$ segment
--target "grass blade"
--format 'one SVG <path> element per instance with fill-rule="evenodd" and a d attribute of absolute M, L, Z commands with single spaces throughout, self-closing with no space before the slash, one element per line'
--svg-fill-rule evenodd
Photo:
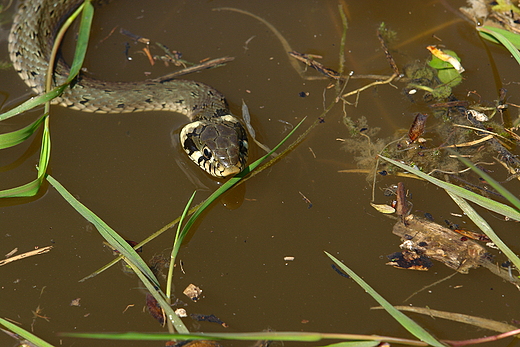
<path fill-rule="evenodd" d="M 183 323 L 181 318 L 177 316 L 170 305 L 166 300 L 166 296 L 159 287 L 155 286 L 143 272 L 133 263 L 129 261 L 123 256 L 123 258 L 136 274 L 152 295 L 157 301 L 157 302 L 164 311 L 168 319 L 179 333 L 188 335 L 189 331 Z"/>
<path fill-rule="evenodd" d="M 36 195 L 43 181 L 48 165 L 50 158 L 50 149 L 51 147 L 48 116 L 43 116 L 44 122 L 44 130 L 42 136 L 42 143 L 40 151 L 40 156 L 38 168 L 37 178 L 29 183 L 13 188 L 0 191 L 0 198 L 15 197 L 28 197 Z"/>
<path fill-rule="evenodd" d="M 520 200 L 496 181 L 492 177 L 482 170 L 475 166 L 472 162 L 465 158 L 461 156 L 456 154 L 456 152 L 450 151 L 457 155 L 457 158 L 461 161 L 467 166 L 469 167 L 481 177 L 485 180 L 499 193 L 512 204 L 516 207 L 519 212 L 520 210 Z"/>
<path fill-rule="evenodd" d="M 71 206 L 87 220 L 93 224 L 102 236 L 112 247 L 123 255 L 126 259 L 129 262 L 136 266 L 140 271 L 144 273 L 149 280 L 157 287 L 159 287 L 159 283 L 149 268 L 139 255 L 135 251 L 125 240 L 96 215 L 72 196 L 62 185 L 51 176 L 47 174 L 47 180 L 62 196 Z"/>
<path fill-rule="evenodd" d="M 36 131 L 44 119 L 45 115 L 39 116 L 39 118 L 29 125 L 21 129 L 14 131 L 8 133 L 0 134 L 0 149 L 3 149 L 15 146 L 20 143 L 24 142 L 28 138 Z"/>
<path fill-rule="evenodd" d="M 187 215 L 196 193 L 196 190 L 194 192 L 186 205 L 184 210 L 179 221 L 175 238 L 170 257 L 170 264 L 174 264 L 179 250 L 185 235 L 186 234 L 182 235 L 181 230 L 181 226 L 184 220 Z M 167 280 L 166 294 L 168 298 L 171 298 L 172 289 L 173 273 L 174 266 L 169 266 Z"/>
<path fill-rule="evenodd" d="M 83 63 L 86 52 L 93 14 L 93 7 L 89 0 L 85 0 L 83 4 L 67 20 L 60 30 L 58 37 L 54 43 L 47 76 L 47 84 L 46 88 L 49 92 L 32 98 L 24 103 L 5 113 L 0 115 L 0 121 L 4 120 L 31 109 L 45 103 L 45 114 L 28 126 L 15 132 L 0 135 L 0 149 L 15 145 L 27 139 L 37 128 L 44 121 L 44 128 L 40 153 L 37 178 L 27 184 L 6 190 L 0 191 L 0 198 L 11 197 L 29 197 L 37 194 L 45 176 L 50 158 L 50 152 L 51 148 L 48 111 L 50 101 L 61 94 L 72 80 L 77 76 Z M 80 12 L 82 15 L 74 59 L 66 84 L 62 85 L 50 90 L 51 85 L 54 62 L 63 34 Z"/>
<path fill-rule="evenodd" d="M 78 39 L 76 45 L 74 58 L 68 79 L 65 85 L 59 86 L 44 94 L 33 97 L 20 105 L 0 115 L 0 121 L 7 119 L 34 108 L 50 101 L 63 93 L 63 92 L 68 85 L 77 75 L 79 73 L 84 60 L 85 55 L 90 32 L 92 18 L 94 9 L 91 3 L 87 0 L 74 14 L 70 16 L 60 31 L 66 31 L 66 30 L 79 13 L 82 13 L 82 19 L 78 35 Z M 53 52 L 58 50 L 59 45 L 61 41 L 57 39 L 53 48 Z M 63 34 L 59 34 L 61 37 Z M 48 65 L 53 66 L 53 64 Z"/>
<path fill-rule="evenodd" d="M 500 34 L 503 36 L 515 46 L 515 48 L 520 49 L 520 35 L 514 33 L 501 28 L 488 26 L 483 27 L 487 29 Z M 483 31 L 479 31 L 479 34 L 484 38 L 490 41 L 495 43 L 500 44 L 500 41 L 499 41 L 489 34 Z"/>
<path fill-rule="evenodd" d="M 483 233 L 491 239 L 491 240 L 510 261 L 515 265 L 516 269 L 520 269 L 520 260 L 516 254 L 505 244 L 493 230 L 490 226 L 466 201 L 457 195 L 447 191 L 449 195 L 459 206 L 466 215 L 481 229 Z"/>
<path fill-rule="evenodd" d="M 201 213 L 206 208 L 222 194 L 245 178 L 250 173 L 254 174 L 254 170 L 266 159 L 280 147 L 301 125 L 305 121 L 306 117 L 305 117 L 294 128 L 273 150 L 247 167 L 244 171 L 228 180 L 205 200 L 196 206 L 192 214 L 198 213 L 195 219 L 193 219 L 193 215 L 185 226 L 179 237 L 184 238 L 191 227 Z M 181 217 L 179 217 L 171 222 L 142 241 L 137 244 L 133 249 L 137 249 L 160 235 L 178 223 Z M 117 263 L 119 259 L 115 259 L 108 263 L 91 274 L 81 279 L 79 282 L 83 282 L 98 275 L 112 266 Z M 278 156 L 286 154 L 286 150 Z"/>
<path fill-rule="evenodd" d="M 488 26 L 477 26 L 477 30 L 481 36 L 489 40 L 492 38 L 491 41 L 498 42 L 504 46 L 513 56 L 520 65 L 520 54 L 517 46 L 520 42 L 519 36 L 506 31 Z"/>
<path fill-rule="evenodd" d="M 344 271 L 373 298 L 397 321 L 407 330 L 416 337 L 422 341 L 436 347 L 445 347 L 445 345 L 436 339 L 429 333 L 407 316 L 395 308 L 372 288 L 354 272 L 336 258 L 327 252 L 324 253 L 339 267 Z"/>
<path fill-rule="evenodd" d="M 513 220 L 520 221 L 520 212 L 514 208 L 477 194 L 455 185 L 443 181 L 426 174 L 423 172 L 410 166 L 380 155 L 379 157 L 401 168 L 442 188 L 452 193 L 477 204 L 487 209 L 503 215 Z"/>
<path fill-rule="evenodd" d="M 66 86 L 60 86 L 47 93 L 30 98 L 30 99 L 14 108 L 0 115 L 0 121 L 2 121 L 22 113 L 32 109 L 45 103 L 50 101 L 58 96 L 62 93 Z"/>
<path fill-rule="evenodd" d="M 397 338 L 384 336 L 328 333 L 302 332 L 256 332 L 234 333 L 201 333 L 179 334 L 155 333 L 139 333 L 129 332 L 127 333 L 59 333 L 60 336 L 76 337 L 94 339 L 119 340 L 163 341 L 174 340 L 226 340 L 249 341 L 263 340 L 284 341 L 314 342 L 329 339 L 379 341 L 416 346 L 428 346 L 423 342 L 415 340 Z"/>
<path fill-rule="evenodd" d="M 0 318 L 0 324 L 10 331 L 16 334 L 30 342 L 39 347 L 52 347 L 54 346 L 31 333 L 20 327 L 4 319 Z"/>
<path fill-rule="evenodd" d="M 101 235 L 110 245 L 122 255 L 124 259 L 139 277 L 154 297 L 165 311 L 168 317 L 179 332 L 187 334 L 188 330 L 166 301 L 164 293 L 160 290 L 160 286 L 155 276 L 147 265 L 129 244 L 118 234 L 96 215 L 72 196 L 62 185 L 51 176 L 47 174 L 47 180 L 77 212 L 94 225 Z"/>
<path fill-rule="evenodd" d="M 287 141 L 306 119 L 305 117 L 293 128 L 289 134 L 268 153 L 248 166 L 245 170 L 233 177 L 227 181 L 218 189 L 207 198 L 198 208 L 192 215 L 183 228 L 180 234 L 180 238 L 184 238 L 188 231 L 198 218 L 200 214 L 226 191 L 232 187 L 236 184 L 252 171 L 257 168 L 260 164 L 275 152 L 281 145 Z M 178 249 L 174 249 L 175 253 L 177 253 L 180 246 L 180 242 L 174 246 Z"/>
<path fill-rule="evenodd" d="M 90 0 L 86 0 L 83 5 L 79 10 L 81 10 L 81 19 L 75 50 L 73 61 L 71 66 L 67 83 L 69 83 L 79 74 L 84 61 L 87 49 L 91 28 L 92 21 L 94 13 L 94 9 L 92 5 Z M 74 18 L 72 15 L 71 17 L 73 20 Z"/>

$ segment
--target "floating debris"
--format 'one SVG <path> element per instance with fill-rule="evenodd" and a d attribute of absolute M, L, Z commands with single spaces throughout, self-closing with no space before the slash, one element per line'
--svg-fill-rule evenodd
<path fill-rule="evenodd" d="M 457 57 L 451 55 L 446 53 L 439 49 L 434 46 L 427 46 L 426 48 L 436 57 L 439 59 L 452 65 L 455 70 L 460 74 L 465 71 Z"/>
<path fill-rule="evenodd" d="M 393 226 L 393 233 L 406 242 L 406 249 L 403 253 L 404 260 L 408 260 L 412 264 L 409 268 L 413 268 L 413 261 L 424 257 L 438 261 L 450 268 L 462 274 L 468 274 L 470 269 L 483 266 L 496 275 L 511 283 L 520 289 L 520 279 L 515 276 L 510 276 L 508 270 L 499 267 L 493 261 L 493 256 L 487 252 L 485 248 L 476 242 L 466 237 L 461 240 L 461 235 L 450 229 L 423 218 L 410 214 L 405 219 L 406 224 L 399 221 Z M 392 261 L 399 265 L 400 256 L 395 253 L 390 256 Z M 413 251 L 416 255 L 408 253 Z M 421 270 L 421 265 L 417 269 Z"/>
<path fill-rule="evenodd" d="M 428 115 L 426 114 L 417 113 L 413 122 L 409 130 L 408 137 L 409 135 L 410 143 L 411 143 L 415 142 L 423 133 Z"/>
<path fill-rule="evenodd" d="M 396 208 L 396 214 L 402 218 L 404 224 L 406 224 L 405 217 L 409 214 L 411 209 L 408 201 L 406 195 L 406 191 L 404 185 L 404 183 L 400 182 L 398 182 L 396 194 L 397 200 L 395 210 Z"/>
<path fill-rule="evenodd" d="M 174 311 L 174 312 L 178 317 L 182 318 L 187 317 L 187 311 L 183 308 L 179 308 Z"/>
<path fill-rule="evenodd" d="M 199 300 L 203 290 L 193 284 L 190 284 L 182 293 L 189 297 L 192 301 L 197 301 Z"/>
<path fill-rule="evenodd" d="M 326 67 L 322 64 L 314 60 L 316 58 L 321 58 L 321 56 L 300 53 L 295 51 L 290 51 L 289 55 L 296 59 L 313 68 L 326 76 L 334 79 L 338 79 L 341 77 L 338 72 L 330 68 Z"/>
<path fill-rule="evenodd" d="M 390 261 L 385 265 L 390 265 L 396 268 L 415 270 L 422 271 L 426 271 L 430 269 L 433 265 L 432 261 L 426 256 L 424 254 L 420 254 L 416 251 L 412 250 L 406 250 L 401 252 L 396 252 L 392 254 L 387 256 Z"/>
<path fill-rule="evenodd" d="M 393 207 L 389 205 L 385 204 L 378 204 L 370 203 L 371 206 L 379 212 L 385 214 L 392 214 L 396 212 L 396 209 Z"/>
<path fill-rule="evenodd" d="M 156 299 L 154 298 L 152 294 L 148 293 L 147 292 L 146 299 L 146 307 L 151 316 L 157 320 L 160 324 L 162 326 L 164 326 L 166 319 L 166 317 L 164 311 L 160 306 Z"/>
<path fill-rule="evenodd" d="M 477 110 L 471 110 L 471 109 L 466 112 L 470 115 L 475 119 L 480 122 L 485 122 L 489 120 L 489 117 L 485 114 L 481 112 L 475 111 Z"/>
<path fill-rule="evenodd" d="M 299 192 L 299 193 L 304 201 L 305 202 L 308 204 L 308 209 L 312 208 L 313 205 L 311 201 L 300 191 Z"/>
<path fill-rule="evenodd" d="M 214 315 L 192 314 L 190 314 L 190 317 L 195 320 L 198 321 L 204 321 L 208 322 L 217 323 L 221 325 L 226 328 L 229 327 L 228 324 L 227 324 L 220 319 Z"/>
<path fill-rule="evenodd" d="M 419 255 L 436 260 L 453 269 L 463 274 L 467 274 L 471 268 L 477 268 L 485 261 L 490 262 L 491 256 L 484 247 L 470 240 L 464 241 L 460 241 L 460 235 L 451 230 L 431 221 L 413 215 L 409 215 L 404 218 L 406 223 L 398 222 L 394 225 L 393 232 L 395 235 L 400 236 L 402 240 L 411 242 L 409 248 Z"/>
<path fill-rule="evenodd" d="M 334 264 L 331 264 L 332 269 L 337 272 L 337 273 L 343 277 L 348 278 L 350 278 L 350 276 L 345 273 L 339 268 Z"/>

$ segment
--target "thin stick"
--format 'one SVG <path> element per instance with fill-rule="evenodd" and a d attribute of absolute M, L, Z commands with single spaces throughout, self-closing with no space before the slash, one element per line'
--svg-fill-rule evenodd
<path fill-rule="evenodd" d="M 386 58 L 394 73 L 394 74 L 399 75 L 399 70 L 395 61 L 393 57 L 389 51 L 385 41 L 382 36 L 380 30 L 377 31 L 377 36 L 383 49 Z"/>
<path fill-rule="evenodd" d="M 451 145 L 441 147 L 437 147 L 440 149 L 449 148 L 454 148 L 471 146 L 490 140 L 494 136 L 490 134 L 477 140 L 464 143 Z"/>
<path fill-rule="evenodd" d="M 345 58 L 346 35 L 348 27 L 348 24 L 346 16 L 342 5 L 340 3 L 338 6 L 338 10 L 340 14 L 343 29 L 340 43 L 339 58 L 339 75 L 342 75 L 344 71 L 344 67 L 346 59 Z"/>
<path fill-rule="evenodd" d="M 491 134 L 495 136 L 498 136 L 508 141 L 512 141 L 503 136 L 491 131 L 485 130 L 487 129 L 482 129 L 470 126 L 458 124 L 453 124 L 453 126 L 458 127 L 470 129 L 480 132 Z"/>
<path fill-rule="evenodd" d="M 177 77 L 207 69 L 219 66 L 226 63 L 234 60 L 234 57 L 221 57 L 223 58 L 218 58 L 207 61 L 203 63 L 174 72 L 151 80 L 157 82 L 164 82 L 173 79 Z"/>
<path fill-rule="evenodd" d="M 392 75 L 387 79 L 383 81 L 375 81 L 369 84 L 355 90 L 342 95 L 341 98 L 343 99 L 347 97 L 352 95 L 357 94 L 367 89 L 376 85 L 388 84 L 392 82 L 399 75 L 394 73 L 393 75 Z"/>
<path fill-rule="evenodd" d="M 41 248 L 37 249 L 21 254 L 8 258 L 4 260 L 0 261 L 0 266 L 2 266 L 12 262 L 26 258 L 32 256 L 46 253 L 50 251 L 53 247 L 54 246 L 48 246 Z"/>

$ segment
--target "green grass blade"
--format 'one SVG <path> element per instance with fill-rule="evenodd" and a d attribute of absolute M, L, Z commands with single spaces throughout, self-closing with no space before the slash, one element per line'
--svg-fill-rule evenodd
<path fill-rule="evenodd" d="M 50 159 L 51 149 L 50 131 L 49 122 L 49 117 L 48 115 L 45 117 L 42 138 L 42 142 L 40 151 L 40 155 L 38 167 L 38 178 L 42 183 L 45 176 Z"/>
<path fill-rule="evenodd" d="M 196 191 L 194 191 L 188 202 L 185 207 L 178 224 L 175 238 L 170 257 L 170 264 L 174 264 L 179 250 L 184 238 L 185 234 L 181 236 L 181 228 L 182 224 L 188 213 L 190 207 L 196 194 Z M 167 280 L 166 294 L 168 298 L 171 298 L 172 289 L 173 273 L 174 266 L 169 266 Z"/>
<path fill-rule="evenodd" d="M 69 83 L 79 74 L 84 61 L 87 49 L 91 26 L 92 21 L 94 13 L 94 9 L 90 1 L 91 0 L 86 0 L 81 11 L 81 21 L 76 43 L 75 52 L 68 79 L 67 78 L 67 83 Z"/>
<path fill-rule="evenodd" d="M 31 109 L 45 103 L 47 112 L 50 101 L 61 94 L 72 80 L 77 76 L 83 63 L 89 36 L 93 14 L 93 7 L 90 2 L 90 0 L 86 0 L 74 14 L 68 18 L 60 32 L 64 32 L 77 15 L 81 12 L 82 18 L 76 46 L 74 59 L 71 70 L 66 84 L 57 87 L 45 94 L 34 97 L 11 110 L 5 113 L 0 115 L 0 121 L 4 120 Z M 45 123 L 42 140 L 37 178 L 29 183 L 13 188 L 0 191 L 0 198 L 13 197 L 29 197 L 37 194 L 42 183 L 49 163 L 51 146 L 48 116 L 46 111 L 46 114 L 37 119 L 35 122 L 26 127 L 15 132 L 0 135 L 0 149 L 9 147 L 17 144 L 28 138 L 37 128 L 44 119 Z M 61 40 L 57 39 L 53 47 L 53 53 L 51 58 L 51 62 L 53 61 Z M 50 85 L 53 63 L 49 63 L 49 68 L 48 85 Z M 51 89 L 47 86 L 47 90 Z"/>
<path fill-rule="evenodd" d="M 4 326 L 6 329 L 22 337 L 35 345 L 39 347 L 52 347 L 54 346 L 31 333 L 20 327 L 4 319 L 0 318 L 0 325 Z"/>
<path fill-rule="evenodd" d="M 37 130 L 44 119 L 44 114 L 35 121 L 29 125 L 21 129 L 14 131 L 8 133 L 0 134 L 0 149 L 3 149 L 15 146 L 23 142 L 33 134 Z"/>
<path fill-rule="evenodd" d="M 135 264 L 129 261 L 123 256 L 123 258 L 136 274 L 152 295 L 157 301 L 160 306 L 164 311 L 168 320 L 172 323 L 173 327 L 181 334 L 189 334 L 189 331 L 183 323 L 181 318 L 177 316 L 170 305 L 166 300 L 166 297 L 159 287 L 155 286 L 149 279 L 140 269 L 135 266 Z"/>
<path fill-rule="evenodd" d="M 72 196 L 62 185 L 51 176 L 47 174 L 47 180 L 62 196 L 71 206 L 87 220 L 93 224 L 102 236 L 113 248 L 119 252 L 131 263 L 137 267 L 140 271 L 144 273 L 149 280 L 157 287 L 159 287 L 159 283 L 149 268 L 139 255 L 135 251 L 125 240 L 96 215 Z"/>
<path fill-rule="evenodd" d="M 180 234 L 180 238 L 184 238 L 201 213 L 225 192 L 236 184 L 252 171 L 258 167 L 262 162 L 271 156 L 279 147 L 285 143 L 307 118 L 305 117 L 295 126 L 283 140 L 268 153 L 248 166 L 245 170 L 233 177 L 227 181 L 218 189 L 207 198 L 192 215 L 183 228 Z M 174 246 L 178 248 L 174 250 L 176 254 L 180 246 L 180 242 Z"/>
<path fill-rule="evenodd" d="M 36 195 L 44 179 L 50 158 L 50 152 L 51 144 L 50 140 L 49 121 L 49 117 L 44 115 L 44 128 L 42 136 L 42 143 L 40 151 L 40 156 L 38 168 L 37 178 L 34 180 L 24 185 L 9 189 L 0 191 L 0 198 L 21 197 L 28 197 Z"/>
<path fill-rule="evenodd" d="M 307 118 L 305 117 L 273 150 L 247 167 L 243 172 L 230 179 L 226 182 L 208 198 L 197 206 L 194 213 L 198 212 L 196 217 L 215 200 L 222 194 L 236 184 L 243 180 L 245 176 L 252 172 L 256 168 L 285 142 L 303 122 Z M 134 247 L 136 249 L 147 243 L 175 225 L 180 218 L 180 217 L 175 220 L 151 235 Z M 80 283 L 94 277 L 117 263 L 118 259 L 115 259 L 108 263 L 91 274 L 81 279 Z M 196 218 L 194 220 L 192 216 L 181 233 L 180 237 L 184 238 L 192 224 L 195 222 Z M 317 124 L 317 121 L 312 125 Z M 285 151 L 281 155 L 284 155 Z"/>
<path fill-rule="evenodd" d="M 483 28 L 485 28 L 494 32 L 500 34 L 506 38 L 507 40 L 513 44 L 515 48 L 520 49 L 520 35 L 511 32 L 500 28 L 488 26 L 483 26 Z M 480 36 L 494 43 L 500 44 L 500 41 L 495 38 L 491 35 L 486 32 L 482 31 L 479 30 L 479 32 Z"/>
<path fill-rule="evenodd" d="M 0 191 L 0 198 L 24 197 L 30 197 L 36 195 L 41 185 L 41 182 L 39 178 L 32 181 L 21 186 L 16 187 Z"/>
<path fill-rule="evenodd" d="M 478 26 L 477 31 L 485 38 L 492 37 L 505 47 L 513 56 L 520 65 L 520 54 L 517 48 L 507 37 L 512 38 L 510 35 L 505 36 L 503 32 L 498 30 L 495 28 L 488 26 Z M 518 39 L 516 36 L 513 40 L 518 44 Z"/>
<path fill-rule="evenodd" d="M 82 19 L 78 35 L 78 39 L 76 45 L 74 58 L 68 79 L 66 84 L 55 88 L 47 93 L 33 97 L 20 105 L 0 115 L 0 121 L 7 119 L 34 108 L 45 103 L 49 102 L 53 99 L 62 94 L 62 93 L 68 85 L 77 75 L 80 71 L 82 64 L 83 64 L 90 32 L 92 18 L 93 16 L 93 5 L 87 0 L 66 22 L 64 25 L 64 31 L 66 29 L 79 13 L 80 10 L 82 14 Z M 60 41 L 56 40 L 53 51 L 57 51 Z"/>
<path fill-rule="evenodd" d="M 422 341 L 436 347 L 446 347 L 445 345 L 436 339 L 429 333 L 407 316 L 395 308 L 372 288 L 354 272 L 336 258 L 327 252 L 324 253 L 339 267 L 344 271 L 360 286 L 370 295 L 400 324 L 413 335 Z"/>
<path fill-rule="evenodd" d="M 314 342 L 326 339 L 381 341 L 416 346 L 427 346 L 427 344 L 421 341 L 374 335 L 341 334 L 329 333 L 301 332 L 256 332 L 234 333 L 201 333 L 179 334 L 157 333 L 142 333 L 129 332 L 125 333 L 59 333 L 60 336 L 76 337 L 94 339 L 119 340 L 161 341 L 176 340 L 226 340 L 249 341 L 263 340 L 282 341 L 309 342 Z"/>
<path fill-rule="evenodd" d="M 33 97 L 28 100 L 20 105 L 0 115 L 0 121 L 2 121 L 32 109 L 45 103 L 50 101 L 58 96 L 62 93 L 66 86 L 60 86 L 47 93 Z"/>
<path fill-rule="evenodd" d="M 173 311 L 170 305 L 166 302 L 164 293 L 160 290 L 160 286 L 155 276 L 147 265 L 129 244 L 118 234 L 96 215 L 72 196 L 62 185 L 51 176 L 47 174 L 47 180 L 77 212 L 94 225 L 101 235 L 115 250 L 119 251 L 123 258 L 131 267 L 145 285 L 164 310 L 176 329 L 183 334 L 189 332 L 181 320 Z"/>
<path fill-rule="evenodd" d="M 520 269 L 520 260 L 516 254 L 503 242 L 490 226 L 465 200 L 447 190 L 447 192 L 450 196 L 459 206 L 462 210 L 482 231 L 500 250 L 509 260 L 511 260 L 517 269 Z"/>
<path fill-rule="evenodd" d="M 519 212 L 520 210 L 520 200 L 496 181 L 492 177 L 482 170 L 475 166 L 472 162 L 465 158 L 461 156 L 456 154 L 456 152 L 450 151 L 455 154 L 459 160 L 463 162 L 465 165 L 469 167 L 480 176 L 495 189 L 499 193 L 507 200 L 516 207 Z"/>
<path fill-rule="evenodd" d="M 455 185 L 443 181 L 428 175 L 421 171 L 410 166 L 380 155 L 379 157 L 401 168 L 442 188 L 451 192 L 452 193 L 477 204 L 487 209 L 503 215 L 514 220 L 520 221 L 520 212 L 513 208 L 504 204 L 495 201 L 477 194 Z"/>

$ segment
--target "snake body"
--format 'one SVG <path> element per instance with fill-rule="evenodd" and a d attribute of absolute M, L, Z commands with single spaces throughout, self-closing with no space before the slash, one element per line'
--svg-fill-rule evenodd
<path fill-rule="evenodd" d="M 216 177 L 224 177 L 238 173 L 245 167 L 248 153 L 247 135 L 239 120 L 230 113 L 225 98 L 220 92 L 205 84 L 193 81 L 175 79 L 164 81 L 145 80 L 138 82 L 109 82 L 91 78 L 82 73 L 71 87 L 66 89 L 62 95 L 54 99 L 53 103 L 81 111 L 103 113 L 123 113 L 141 111 L 169 111 L 184 114 L 191 122 L 183 127 L 180 133 L 180 142 L 190 158 L 209 174 Z M 36 93 L 40 94 L 45 91 L 45 81 L 49 59 L 57 31 L 64 20 L 81 4 L 83 0 L 24 0 L 21 4 L 15 17 L 9 37 L 9 53 L 15 69 L 26 84 Z M 69 68 L 62 58 L 55 63 L 54 84 L 59 85 L 65 82 Z"/>

